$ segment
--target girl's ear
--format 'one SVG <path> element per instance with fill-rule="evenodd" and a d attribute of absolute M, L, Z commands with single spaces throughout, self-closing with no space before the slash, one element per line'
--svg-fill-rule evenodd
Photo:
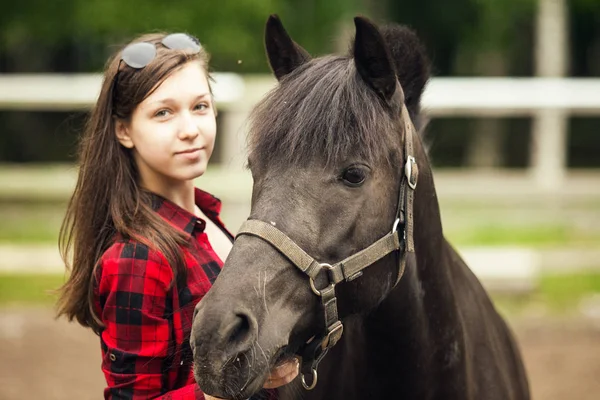
<path fill-rule="evenodd" d="M 127 126 L 124 121 L 119 119 L 115 119 L 115 134 L 119 142 L 126 148 L 131 149 L 134 147 L 133 141 L 129 135 Z"/>

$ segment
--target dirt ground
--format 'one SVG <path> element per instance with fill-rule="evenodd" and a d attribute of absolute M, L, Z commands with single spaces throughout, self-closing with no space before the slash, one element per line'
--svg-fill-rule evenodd
<path fill-rule="evenodd" d="M 35 399 L 102 399 L 103 377 L 100 370 L 99 345 L 97 337 L 90 332 L 64 321 L 55 321 L 49 308 L 0 308 L 0 400 Z M 584 318 L 543 318 L 510 321 L 522 349 L 534 400 L 596 400 L 600 391 L 600 325 Z"/>

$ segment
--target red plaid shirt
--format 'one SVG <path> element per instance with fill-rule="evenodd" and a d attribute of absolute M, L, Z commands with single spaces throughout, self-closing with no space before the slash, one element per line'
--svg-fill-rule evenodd
<path fill-rule="evenodd" d="M 156 195 L 153 202 L 155 211 L 173 226 L 190 236 L 190 249 L 182 248 L 188 270 L 187 283 L 184 287 L 171 286 L 173 275 L 171 267 L 161 253 L 130 239 L 126 240 L 117 238 L 101 257 L 98 273 L 99 280 L 95 292 L 95 307 L 105 327 L 101 332 L 102 367 L 108 386 L 104 392 L 105 399 L 205 399 L 193 377 L 193 357 L 189 342 L 194 307 L 207 292 L 218 275 L 223 264 L 212 248 L 204 231 L 205 221 L 193 215 L 171 202 Z M 197 206 L 232 239 L 219 217 L 221 206 L 220 200 L 196 188 L 195 198 Z"/>

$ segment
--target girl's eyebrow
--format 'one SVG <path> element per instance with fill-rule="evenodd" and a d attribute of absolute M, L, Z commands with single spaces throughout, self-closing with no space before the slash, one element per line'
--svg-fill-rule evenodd
<path fill-rule="evenodd" d="M 149 105 L 160 104 L 173 104 L 177 103 L 176 99 L 168 97 L 164 98 L 152 101 L 153 102 L 148 103 Z M 194 102 L 198 101 L 206 97 L 210 96 L 210 92 L 206 92 L 197 96 L 194 98 Z"/>

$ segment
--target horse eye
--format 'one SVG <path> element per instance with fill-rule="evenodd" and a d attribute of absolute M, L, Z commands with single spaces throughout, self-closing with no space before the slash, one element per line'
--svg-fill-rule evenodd
<path fill-rule="evenodd" d="M 365 181 L 366 177 L 366 173 L 363 169 L 356 167 L 350 167 L 344 171 L 341 177 L 345 184 L 351 186 L 359 186 Z"/>

